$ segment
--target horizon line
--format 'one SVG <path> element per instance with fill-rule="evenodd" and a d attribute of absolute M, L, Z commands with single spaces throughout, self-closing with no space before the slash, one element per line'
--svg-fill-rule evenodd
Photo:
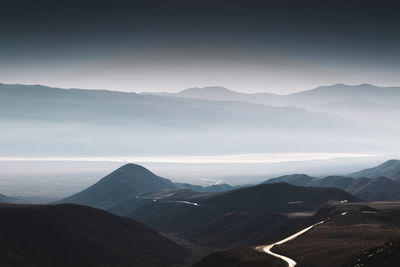
<path fill-rule="evenodd" d="M 148 94 L 155 94 L 159 93 L 172 94 L 177 94 L 189 89 L 193 89 L 218 88 L 222 88 L 234 92 L 248 95 L 261 94 L 270 94 L 283 96 L 288 95 L 309 91 L 324 87 L 345 86 L 353 87 L 364 86 L 371 86 L 381 88 L 399 88 L 400 85 L 396 86 L 383 86 L 370 83 L 366 83 L 348 84 L 339 82 L 331 84 L 325 85 L 321 85 L 314 88 L 301 90 L 286 94 L 280 94 L 272 92 L 265 91 L 259 92 L 246 92 L 237 90 L 233 90 L 228 88 L 221 85 L 217 85 L 200 87 L 189 87 L 175 92 L 159 91 L 125 91 L 110 89 L 92 88 L 60 87 L 49 85 L 37 83 L 32 84 L 14 83 L 6 83 L 0 82 L 0 85 L 8 85 L 31 86 L 41 86 L 49 88 L 65 90 L 83 90 L 100 91 L 117 92 L 121 93 Z"/>

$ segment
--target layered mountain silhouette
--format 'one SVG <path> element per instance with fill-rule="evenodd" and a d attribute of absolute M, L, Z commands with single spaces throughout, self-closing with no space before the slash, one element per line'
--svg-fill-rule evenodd
<path fill-rule="evenodd" d="M 340 121 L 327 115 L 309 112 L 301 108 L 289 107 L 277 107 L 244 103 L 224 102 L 159 96 L 101 90 L 69 89 L 54 88 L 38 85 L 12 85 L 0 84 L 0 109 L 3 119 L 16 120 L 29 120 L 52 122 L 56 121 L 67 122 L 85 122 L 89 124 L 101 123 L 114 124 L 130 122 L 154 127 L 155 123 L 163 125 L 189 126 L 220 123 L 227 125 L 234 123 L 241 123 L 249 125 L 270 119 L 269 125 L 263 125 L 270 127 L 274 125 L 282 127 L 283 121 L 289 127 L 311 127 L 312 120 L 322 123 L 326 120 L 339 125 Z M 299 118 L 303 120 L 302 124 L 298 123 Z M 275 120 L 276 116 L 280 120 Z"/>
<path fill-rule="evenodd" d="M 255 96 L 260 94 L 249 94 L 237 92 L 223 87 L 213 87 L 208 87 L 200 88 L 196 87 L 183 90 L 177 93 L 165 93 L 161 92 L 157 93 L 156 92 L 142 93 L 144 94 L 148 94 L 164 96 L 177 97 L 182 97 L 186 98 L 206 100 L 217 101 L 239 101 L 260 104 L 265 104 L 259 99 Z M 278 97 L 277 95 L 266 93 L 262 94 L 266 98 L 268 97 L 272 99 Z"/>
<path fill-rule="evenodd" d="M 299 187 L 283 183 L 263 185 L 242 188 L 222 193 L 192 193 L 188 192 L 155 200 L 135 210 L 127 215 L 159 231 L 178 233 L 183 237 L 197 243 L 222 247 L 237 245 L 247 245 L 254 244 L 261 239 L 270 240 L 277 237 L 284 231 L 293 228 L 302 218 L 289 219 L 279 213 L 302 212 L 316 210 L 330 201 L 359 201 L 359 199 L 339 189 L 328 188 Z M 250 233 L 249 229 L 257 229 Z M 262 227 L 269 224 L 268 228 Z"/>
<path fill-rule="evenodd" d="M 176 183 L 176 185 L 177 185 L 183 189 L 186 189 L 199 192 L 223 192 L 231 190 L 240 187 L 238 186 L 232 186 L 228 184 L 224 183 L 215 184 L 208 186 L 204 186 L 194 185 L 186 183 Z"/>
<path fill-rule="evenodd" d="M 400 108 L 398 104 L 400 100 L 400 87 L 381 87 L 368 84 L 351 85 L 341 84 L 336 84 L 329 86 L 321 86 L 314 89 L 298 92 L 286 95 L 279 95 L 268 93 L 241 93 L 220 87 L 190 88 L 177 93 L 153 93 L 156 95 L 161 95 L 194 99 L 212 100 L 221 101 L 241 101 L 250 103 L 284 107 L 289 106 L 302 108 L 316 112 L 321 112 L 344 117 L 355 122 L 361 122 L 369 126 L 369 128 L 376 127 L 399 131 L 399 127 L 391 122 L 400 120 Z"/>
<path fill-rule="evenodd" d="M 310 187 L 310 186 L 325 187 L 334 187 L 342 189 L 366 201 L 389 201 L 400 200 L 400 184 L 397 182 L 385 177 L 379 177 L 374 179 L 366 178 L 356 178 L 340 176 L 330 176 L 322 178 L 309 177 L 312 179 L 307 182 L 303 181 L 299 178 L 298 179 L 291 177 L 293 175 L 289 175 L 281 177 L 275 178 L 266 181 L 265 183 L 285 182 L 296 185 Z M 300 177 L 301 175 L 296 174 L 295 177 Z"/>
<path fill-rule="evenodd" d="M 186 250 L 149 228 L 130 219 L 113 215 L 101 210 L 83 206 L 69 204 L 65 205 L 26 205 L 0 204 L 0 227 L 1 231 L 0 248 L 0 266 L 39 266 L 141 266 L 145 267 L 168 266 L 179 263 L 189 254 Z"/>
<path fill-rule="evenodd" d="M 117 214 L 130 217 L 143 223 L 159 231 L 178 234 L 197 243 L 208 245 L 223 247 L 229 244 L 251 244 L 261 239 L 271 239 L 281 234 L 282 230 L 294 227 L 299 222 L 281 215 L 280 213 L 315 211 L 329 201 L 359 201 L 359 199 L 339 189 L 333 188 L 301 187 L 291 185 L 286 183 L 266 184 L 241 188 L 224 192 L 204 192 L 206 189 L 195 191 L 183 188 L 181 184 L 176 184 L 167 179 L 157 176 L 141 166 L 133 164 L 127 164 L 108 175 L 91 187 L 58 202 L 63 203 L 76 203 L 101 208 Z M 259 230 L 251 234 L 245 234 L 248 229 L 252 229 L 258 225 Z M 264 229 L 262 225 L 270 225 L 269 229 Z"/>
<path fill-rule="evenodd" d="M 252 94 L 236 92 L 222 87 L 215 87 L 193 88 L 186 89 L 177 93 L 146 93 L 148 94 L 190 98 L 197 99 L 223 101 L 243 101 L 251 103 L 279 106 L 292 106 L 308 108 L 328 109 L 339 108 L 356 109 L 365 108 L 369 109 L 384 108 L 398 108 L 397 102 L 400 98 L 400 87 L 380 87 L 369 84 L 352 85 L 338 84 L 330 86 L 321 86 L 317 88 L 285 95 L 280 95 L 269 93 L 252 93 Z"/>
<path fill-rule="evenodd" d="M 366 169 L 356 172 L 350 174 L 351 177 L 356 177 L 356 178 L 360 177 L 375 178 L 383 176 L 384 177 L 393 178 L 397 177 L 400 173 L 400 160 L 394 159 L 387 161 L 375 167 Z"/>
<path fill-rule="evenodd" d="M 371 201 L 389 201 L 400 200 L 400 184 L 396 179 L 396 174 L 399 170 L 399 160 L 390 160 L 376 167 L 351 174 L 351 177 L 341 176 L 330 176 L 323 178 L 312 177 L 304 174 L 296 174 L 283 176 L 271 179 L 264 182 L 268 184 L 280 182 L 284 182 L 299 186 L 331 187 L 340 188 L 364 200 Z M 361 177 L 359 178 L 353 178 L 355 177 Z"/>
<path fill-rule="evenodd" d="M 67 89 L 54 88 L 38 85 L 16 85 L 0 84 L 0 111 L 5 126 L 17 131 L 1 133 L 2 154 L 27 155 L 37 153 L 44 155 L 57 155 L 62 151 L 63 155 L 129 155 L 133 150 L 137 154 L 156 154 L 160 151 L 167 151 L 172 154 L 215 153 L 227 153 L 236 152 L 242 148 L 239 144 L 246 144 L 247 151 L 257 150 L 261 146 L 275 146 L 279 143 L 279 149 L 286 145 L 288 150 L 294 148 L 308 148 L 318 140 L 313 135 L 329 138 L 332 142 L 328 143 L 319 141 L 319 145 L 327 148 L 341 146 L 347 148 L 349 144 L 354 144 L 351 139 L 361 133 L 367 139 L 382 135 L 381 129 L 372 128 L 359 121 L 360 117 L 345 117 L 333 113 L 329 114 L 291 103 L 278 104 L 275 100 L 270 103 L 253 103 L 241 99 L 246 94 L 240 94 L 235 101 L 222 101 L 222 97 L 210 100 L 193 98 L 152 95 L 101 90 Z M 224 96 L 228 91 L 219 87 L 205 91 L 217 91 Z M 334 142 L 333 135 L 343 137 L 340 141 Z M 298 135 L 287 134 L 296 131 Z M 264 97 L 255 95 L 257 100 Z M 197 91 L 191 88 L 188 92 Z"/>

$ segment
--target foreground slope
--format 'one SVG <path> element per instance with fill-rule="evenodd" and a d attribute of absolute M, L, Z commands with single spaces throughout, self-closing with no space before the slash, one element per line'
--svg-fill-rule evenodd
<path fill-rule="evenodd" d="M 319 267 L 359 267 L 364 266 L 368 267 L 383 266 L 399 266 L 400 262 L 399 251 L 400 223 L 400 202 L 375 202 L 341 203 L 335 202 L 322 208 L 305 222 L 304 227 L 315 225 L 307 231 L 293 239 L 273 247 L 272 252 L 289 258 L 297 262 L 296 266 Z M 232 249 L 212 254 L 204 258 L 194 266 L 198 267 L 219 266 L 288 266 L 283 260 L 268 254 L 263 258 L 256 253 L 257 247 L 275 243 L 265 240 L 254 246 L 242 249 Z M 289 237 L 293 232 L 288 231 L 284 237 Z"/>
<path fill-rule="evenodd" d="M 378 203 L 369 202 L 371 203 L 340 204 L 324 208 L 313 216 L 318 220 L 326 220 L 323 224 L 319 225 L 308 232 L 291 241 L 273 248 L 272 251 L 296 260 L 300 266 L 318 267 L 323 266 L 330 267 L 349 266 L 349 263 L 354 262 L 363 252 L 383 245 L 391 240 L 400 238 L 400 205 L 398 202 L 390 203 Z M 385 266 L 382 261 L 377 265 L 371 266 Z"/>
<path fill-rule="evenodd" d="M 141 266 L 145 267 L 160 266 L 168 266 L 179 262 L 186 256 L 186 252 L 179 246 L 147 227 L 130 219 L 113 215 L 101 210 L 75 205 L 23 205 L 1 204 L 0 209 L 0 261 L 0 266 L 57 266 L 61 267 L 66 266 Z"/>
<path fill-rule="evenodd" d="M 262 267 L 266 266 L 271 267 L 287 267 L 287 264 L 279 259 L 261 252 L 259 252 L 251 248 L 243 248 L 239 249 L 235 249 L 229 250 L 213 253 L 204 258 L 200 261 L 193 265 L 192 267 L 233 267 L 231 266 L 240 267 Z"/>
<path fill-rule="evenodd" d="M 396 267 L 400 266 L 400 243 L 399 239 L 394 241 L 391 241 L 381 246 L 366 250 L 349 264 L 345 267 L 372 267 L 379 266 L 392 267 Z"/>

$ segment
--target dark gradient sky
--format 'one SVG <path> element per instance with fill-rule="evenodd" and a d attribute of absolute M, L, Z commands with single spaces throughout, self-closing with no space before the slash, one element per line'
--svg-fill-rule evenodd
<path fill-rule="evenodd" d="M 371 83 L 379 85 L 400 85 L 400 10 L 394 2 L 383 1 L 181 1 L 31 1 L 1 1 L 0 16 L 0 82 L 9 83 L 43 84 L 61 87 L 98 88 L 132 91 L 177 91 L 188 87 L 218 85 L 245 92 L 269 91 L 282 94 L 334 83 Z"/>

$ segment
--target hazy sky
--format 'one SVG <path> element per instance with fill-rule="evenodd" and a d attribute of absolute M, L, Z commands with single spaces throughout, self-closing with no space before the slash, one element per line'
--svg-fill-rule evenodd
<path fill-rule="evenodd" d="M 400 85 L 400 8 L 388 1 L 267 1 L 140 1 L 2 1 L 0 12 L 0 83 L 42 84 L 60 87 L 99 88 L 129 91 L 164 91 L 175 92 L 189 87 L 217 85 L 245 92 L 269 91 L 282 94 L 334 83 L 372 83 L 378 85 Z"/>

